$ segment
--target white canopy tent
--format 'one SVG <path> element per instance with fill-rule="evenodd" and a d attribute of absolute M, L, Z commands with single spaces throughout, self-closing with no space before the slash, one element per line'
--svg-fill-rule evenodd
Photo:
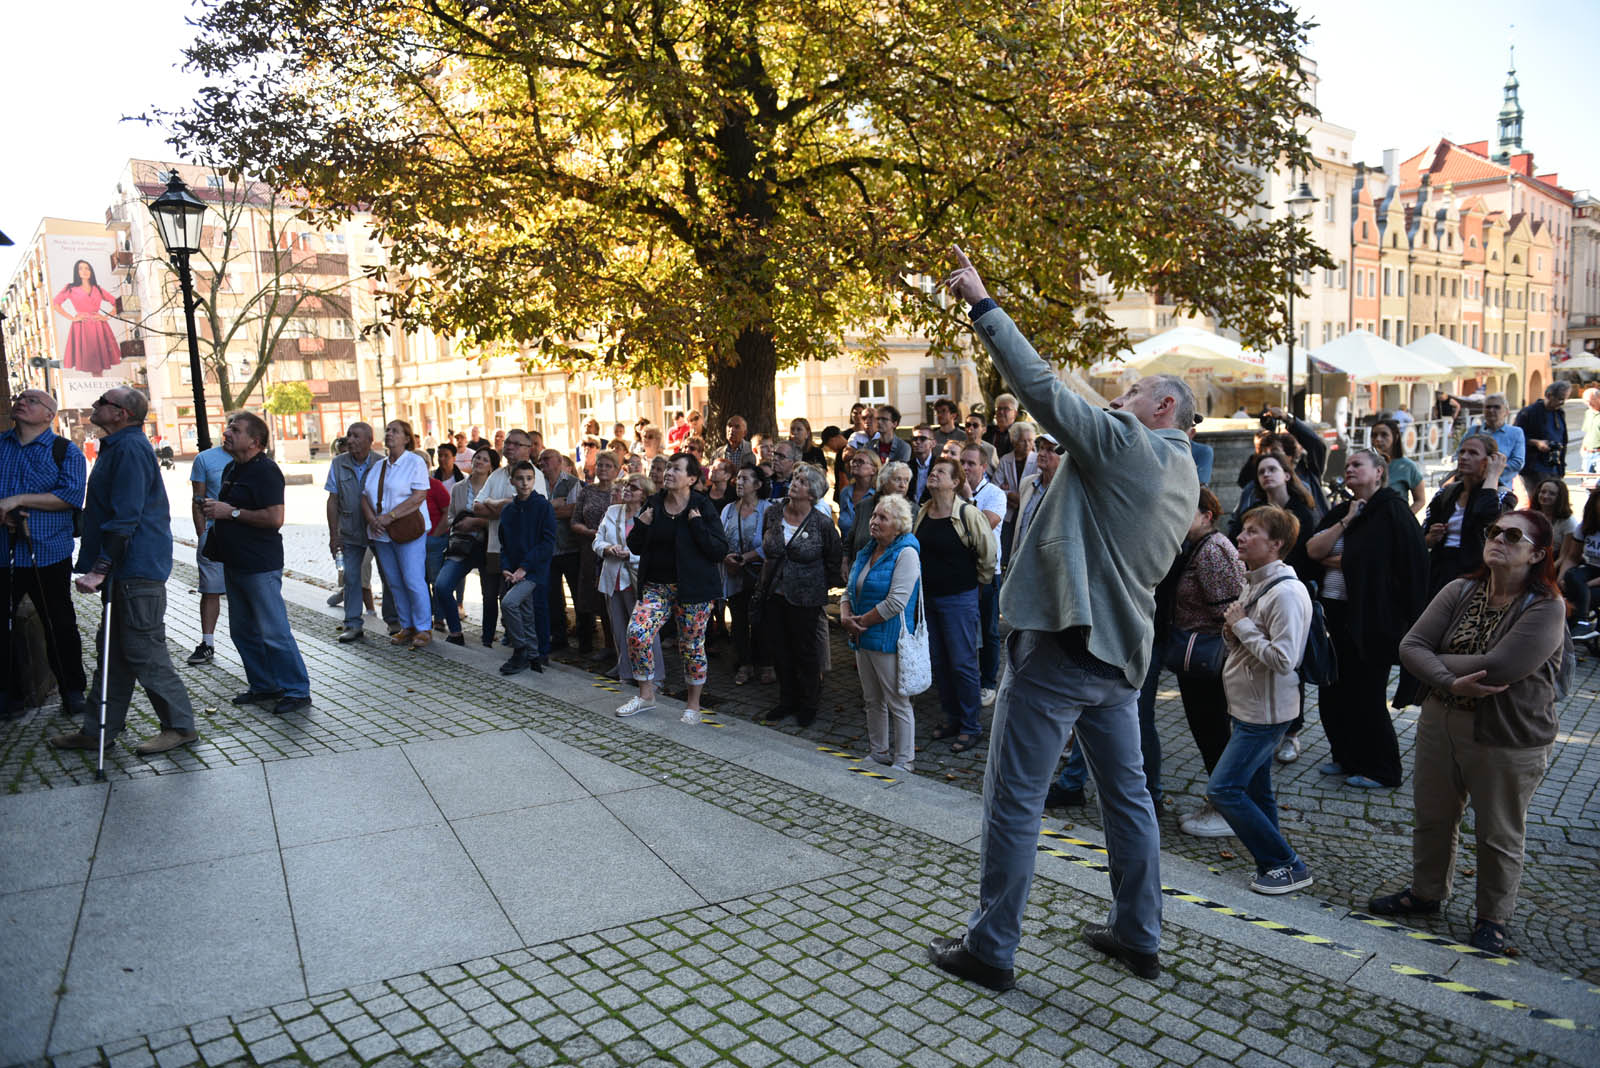
<path fill-rule="evenodd" d="M 1405 350 L 1457 371 L 1459 377 L 1516 372 L 1516 368 L 1510 364 L 1434 332 L 1430 332 L 1405 346 Z"/>
<path fill-rule="evenodd" d="M 1600 358 L 1590 353 L 1574 357 L 1552 366 L 1552 372 L 1567 371 L 1593 371 L 1600 370 Z"/>
<path fill-rule="evenodd" d="M 1395 345 L 1365 330 L 1355 330 L 1310 352 L 1307 358 L 1324 374 L 1346 373 L 1353 382 L 1371 385 L 1430 383 L 1446 381 L 1459 376 L 1451 368 Z"/>
<path fill-rule="evenodd" d="M 1196 327 L 1182 325 L 1141 341 L 1116 356 L 1098 362 L 1090 368 L 1089 375 L 1096 377 L 1118 377 L 1127 373 L 1151 374 L 1200 375 L 1223 382 L 1272 381 L 1272 369 L 1265 354 L 1242 346 L 1238 342 Z"/>

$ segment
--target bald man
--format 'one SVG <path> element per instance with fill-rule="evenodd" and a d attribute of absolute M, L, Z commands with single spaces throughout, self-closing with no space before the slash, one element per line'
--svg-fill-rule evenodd
<path fill-rule="evenodd" d="M 5 596 L 12 620 L 24 594 L 29 597 L 44 625 L 47 657 L 63 700 L 63 715 L 82 716 L 86 682 L 81 660 L 81 645 L 70 587 L 75 511 L 83 507 L 87 463 L 79 447 L 49 429 L 56 415 L 56 402 L 47 392 L 29 388 L 16 395 L 11 410 L 14 427 L 0 435 L 0 548 L 6 553 Z M 24 688 L 30 675 L 25 666 L 26 645 L 10 627 L 11 645 L 7 652 L 4 715 L 9 719 L 24 712 Z"/>

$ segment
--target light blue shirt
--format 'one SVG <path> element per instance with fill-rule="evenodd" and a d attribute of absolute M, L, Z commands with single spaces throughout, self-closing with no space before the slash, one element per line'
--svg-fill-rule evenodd
<path fill-rule="evenodd" d="M 1499 489 L 1508 490 L 1513 489 L 1515 476 L 1523 468 L 1526 458 L 1526 439 L 1522 429 L 1508 422 L 1496 430 L 1488 430 L 1480 421 L 1469 426 L 1468 434 L 1481 434 L 1493 438 L 1497 443 L 1501 454 L 1507 456 L 1507 463 L 1499 482 Z"/>
<path fill-rule="evenodd" d="M 233 458 L 220 446 L 215 446 L 197 454 L 191 464 L 190 482 L 203 484 L 203 496 L 208 499 L 216 499 L 220 493 L 223 473 Z M 214 521 L 207 518 L 205 529 L 210 530 Z"/>

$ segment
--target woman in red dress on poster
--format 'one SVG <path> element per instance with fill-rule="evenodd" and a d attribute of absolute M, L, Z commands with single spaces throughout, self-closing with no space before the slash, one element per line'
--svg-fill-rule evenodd
<path fill-rule="evenodd" d="M 88 261 L 80 259 L 75 262 L 73 272 L 75 281 L 64 287 L 52 301 L 57 311 L 70 319 L 71 323 L 63 356 L 63 368 L 97 376 L 121 362 L 120 347 L 102 309 L 105 304 L 117 305 L 116 298 L 98 284 L 92 265 Z M 73 309 L 69 312 L 64 306 L 70 300 Z"/>

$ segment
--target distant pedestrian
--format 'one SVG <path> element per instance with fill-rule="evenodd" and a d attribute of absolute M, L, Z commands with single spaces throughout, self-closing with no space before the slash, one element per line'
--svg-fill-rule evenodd
<path fill-rule="evenodd" d="M 224 472 L 217 499 L 207 501 L 202 512 L 214 523 L 207 537 L 207 557 L 222 564 L 230 612 L 230 636 L 242 660 L 249 688 L 233 698 L 234 705 L 271 704 L 274 714 L 285 715 L 311 706 L 308 674 L 289 622 L 282 591 L 284 557 L 281 533 L 285 513 L 284 474 L 266 452 L 270 429 L 260 417 L 245 411 L 230 415 L 223 436 L 223 447 L 233 459 Z"/>
<path fill-rule="evenodd" d="M 1525 499 L 1532 500 L 1536 484 L 1544 477 L 1561 477 L 1565 476 L 1568 435 L 1564 407 L 1570 388 L 1569 382 L 1555 381 L 1546 387 L 1543 397 L 1527 405 L 1517 416 L 1515 425 L 1523 431 L 1527 448 L 1527 459 L 1521 473 Z"/>
<path fill-rule="evenodd" d="M 18 392 L 10 408 L 14 427 L 0 435 L 0 546 L 6 554 L 5 602 L 14 626 L 22 596 L 28 596 L 44 629 L 46 654 L 63 700 L 61 714 L 78 718 L 84 712 L 86 682 L 81 660 L 81 644 L 70 586 L 75 516 L 84 503 L 86 472 L 85 454 L 68 439 L 51 432 L 57 404 L 49 394 L 33 388 Z M 7 719 L 23 714 L 24 686 L 32 673 L 25 669 L 25 643 L 8 627 L 11 643 L 5 659 L 4 714 Z"/>
<path fill-rule="evenodd" d="M 83 593 L 99 592 L 110 607 L 110 641 L 102 628 L 95 645 L 110 652 L 100 656 L 93 687 L 94 701 L 86 702 L 79 731 L 50 738 L 50 744 L 57 749 L 98 750 L 103 719 L 106 746 L 123 730 L 135 681 L 143 686 L 161 726 L 160 732 L 134 748 L 139 755 L 152 755 L 194 742 L 197 738 L 191 702 L 172 664 L 165 639 L 166 587 L 173 559 L 169 504 L 157 457 L 142 432 L 149 401 L 137 390 L 121 388 L 108 390 L 94 404 L 90 421 L 104 432 L 99 459 L 87 486 L 79 554 L 74 570 L 83 574 L 74 584 Z M 103 712 L 99 700 L 103 687 L 106 697 Z"/>
<path fill-rule="evenodd" d="M 921 574 L 918 539 L 911 533 L 912 509 L 904 495 L 893 494 L 879 498 L 870 520 L 871 542 L 860 550 L 852 565 L 840 604 L 840 620 L 854 654 L 862 686 L 870 760 L 909 773 L 914 770 L 915 721 L 910 697 L 899 691 L 901 636 L 926 626 L 926 618 L 920 618 Z"/>

